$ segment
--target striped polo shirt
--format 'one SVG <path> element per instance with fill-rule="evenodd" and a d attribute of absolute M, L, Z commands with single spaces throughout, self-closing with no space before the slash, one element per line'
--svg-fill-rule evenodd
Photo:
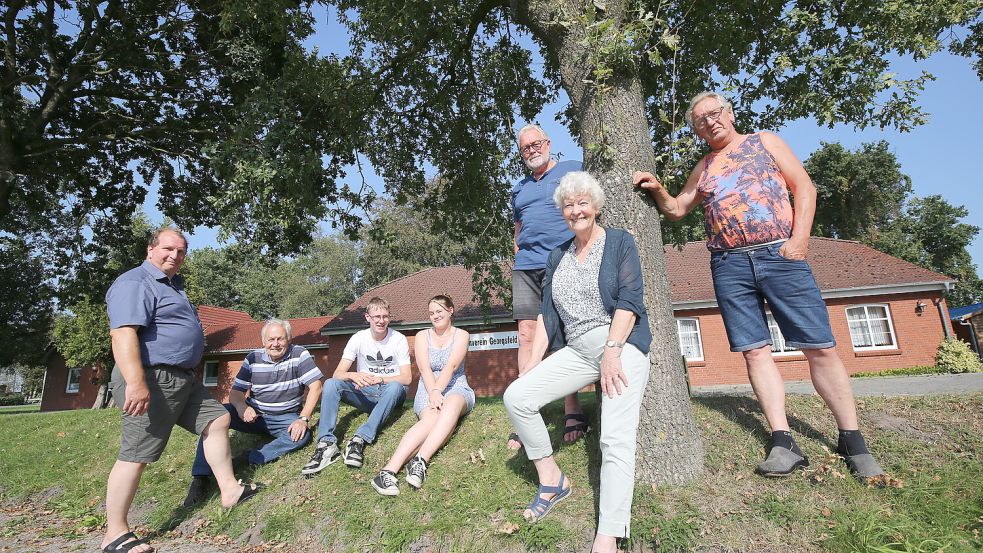
<path fill-rule="evenodd" d="M 304 387 L 321 378 L 322 374 L 313 357 L 303 346 L 291 345 L 279 361 L 272 361 L 265 349 L 258 349 L 247 355 L 233 383 L 233 389 L 243 392 L 252 391 L 246 402 L 260 413 L 269 414 L 281 414 L 301 411 L 304 395 Z"/>

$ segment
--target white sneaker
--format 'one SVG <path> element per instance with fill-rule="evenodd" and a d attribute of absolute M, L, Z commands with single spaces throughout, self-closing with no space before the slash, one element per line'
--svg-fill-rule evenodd
<path fill-rule="evenodd" d="M 336 444 L 322 441 L 317 444 L 315 451 L 309 461 L 302 469 L 302 475 L 310 475 L 318 473 L 326 467 L 340 459 L 340 450 Z"/>
<path fill-rule="evenodd" d="M 398 480 L 393 472 L 385 470 L 381 470 L 378 475 L 371 480 L 371 484 L 378 493 L 385 496 L 394 496 L 399 495 Z"/>

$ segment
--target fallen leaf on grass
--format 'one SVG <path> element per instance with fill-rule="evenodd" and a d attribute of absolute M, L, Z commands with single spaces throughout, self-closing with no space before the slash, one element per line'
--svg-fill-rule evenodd
<path fill-rule="evenodd" d="M 496 529 L 498 533 L 511 535 L 518 531 L 520 527 L 518 524 L 510 522 L 505 522 Z"/>
<path fill-rule="evenodd" d="M 832 515 L 832 511 L 827 507 L 823 507 L 821 511 L 821 514 L 825 517 L 829 517 Z"/>
<path fill-rule="evenodd" d="M 903 489 L 905 484 L 903 480 L 901 479 L 894 478 L 887 474 L 883 474 L 866 479 L 867 488 L 880 487 L 891 487 L 899 489 Z"/>

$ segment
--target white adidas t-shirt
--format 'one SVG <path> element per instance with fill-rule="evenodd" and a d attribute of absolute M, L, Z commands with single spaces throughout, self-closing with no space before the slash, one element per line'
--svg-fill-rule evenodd
<path fill-rule="evenodd" d="M 347 343 L 341 358 L 355 362 L 357 372 L 367 372 L 380 377 L 389 377 L 399 375 L 401 365 L 410 365 L 410 359 L 407 338 L 399 332 L 389 329 L 385 338 L 381 341 L 376 341 L 372 336 L 370 329 L 365 329 L 354 334 Z"/>

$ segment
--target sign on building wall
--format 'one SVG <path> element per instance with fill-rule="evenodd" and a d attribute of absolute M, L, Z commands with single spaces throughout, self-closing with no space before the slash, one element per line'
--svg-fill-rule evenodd
<path fill-rule="evenodd" d="M 507 349 L 518 349 L 518 340 L 517 331 L 507 331 L 503 332 L 479 333 L 470 335 L 469 351 L 477 351 Z"/>

